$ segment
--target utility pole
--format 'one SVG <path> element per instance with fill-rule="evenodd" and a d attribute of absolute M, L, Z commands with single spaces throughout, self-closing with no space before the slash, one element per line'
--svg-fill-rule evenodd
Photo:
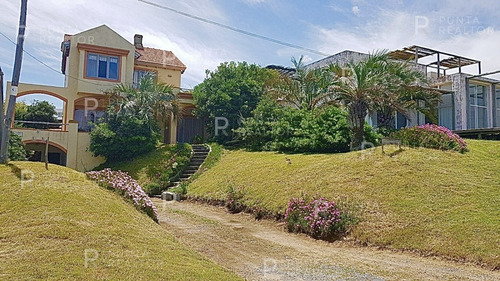
<path fill-rule="evenodd" d="M 4 98 L 3 89 L 4 81 L 3 83 L 4 74 L 0 66 L 0 142 L 1 144 L 4 128 L 4 115 L 5 111 L 4 104 Z"/>
<path fill-rule="evenodd" d="M 21 69 L 23 51 L 23 47 L 25 34 L 26 25 L 27 5 L 27 0 L 21 0 L 21 6 L 19 26 L 16 49 L 15 59 L 12 79 L 11 88 L 9 95 L 9 101 L 5 118 L 4 118 L 2 138 L 0 145 L 0 164 L 6 164 L 8 156 L 8 145 L 10 134 L 10 127 L 12 122 L 12 118 L 14 113 L 16 100 L 18 91 L 18 87 Z"/>

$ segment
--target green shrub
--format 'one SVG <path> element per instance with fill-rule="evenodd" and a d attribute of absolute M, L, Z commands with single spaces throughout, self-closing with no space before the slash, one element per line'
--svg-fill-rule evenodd
<path fill-rule="evenodd" d="M 252 150 L 274 150 L 288 152 L 346 152 L 350 150 L 349 146 L 350 140 L 350 131 L 348 126 L 346 113 L 338 107 L 331 106 L 323 109 L 314 111 L 294 109 L 290 107 L 285 107 L 277 105 L 272 101 L 264 99 L 253 112 L 253 117 L 247 119 L 243 121 L 243 126 L 235 131 L 246 147 Z M 376 145 L 379 137 L 370 126 L 365 126 L 365 140 Z"/>
<path fill-rule="evenodd" d="M 151 151 L 155 149 L 159 140 L 158 130 L 150 122 L 133 117 L 116 117 L 112 118 L 106 123 L 101 123 L 96 125 L 94 130 L 90 134 L 91 141 L 89 149 L 96 156 L 104 156 L 107 160 L 111 162 L 129 159 Z"/>
<path fill-rule="evenodd" d="M 178 186 L 171 189 L 170 190 L 170 191 L 180 195 L 182 196 L 187 194 L 188 183 L 186 182 L 181 182 Z"/>
<path fill-rule="evenodd" d="M 8 156 L 9 160 L 14 161 L 23 161 L 27 160 L 27 153 L 23 144 L 22 139 L 19 135 L 15 134 L 12 132 L 10 132 L 9 142 L 8 149 Z"/>
<path fill-rule="evenodd" d="M 459 136 L 448 129 L 444 127 L 432 124 L 423 125 L 402 129 L 391 136 L 394 138 L 400 139 L 404 145 L 415 147 L 423 147 L 444 150 L 454 150 L 463 153 L 468 151 L 467 143 Z"/>
<path fill-rule="evenodd" d="M 149 178 L 160 185 L 162 190 L 167 189 L 171 182 L 177 179 L 181 173 L 190 162 L 191 146 L 187 144 L 177 144 L 175 147 L 175 151 L 170 158 L 165 159 L 158 165 L 149 168 L 147 172 Z"/>
<path fill-rule="evenodd" d="M 195 135 L 197 136 L 194 136 L 191 142 L 191 143 L 196 144 L 202 144 L 204 141 L 203 137 L 199 135 Z"/>
<path fill-rule="evenodd" d="M 378 127 L 376 130 L 377 133 L 384 137 L 388 137 L 392 135 L 392 134 L 396 132 L 396 129 L 395 129 L 388 127 Z"/>
<path fill-rule="evenodd" d="M 231 141 L 233 137 L 232 130 L 239 127 L 239 120 L 241 116 L 245 118 L 249 117 L 257 105 L 264 91 L 264 86 L 272 73 L 269 69 L 263 68 L 257 65 L 244 62 L 226 62 L 220 64 L 215 71 L 206 71 L 206 77 L 203 82 L 196 86 L 193 91 L 193 97 L 196 108 L 194 112 L 196 116 L 203 120 L 209 139 L 220 143 L 225 143 Z M 222 117 L 227 118 L 228 122 L 227 135 L 221 132 L 215 132 L 215 117 Z"/>
<path fill-rule="evenodd" d="M 162 185 L 156 182 L 153 182 L 146 184 L 143 188 L 146 193 L 150 196 L 152 196 L 161 194 L 162 190 Z"/>

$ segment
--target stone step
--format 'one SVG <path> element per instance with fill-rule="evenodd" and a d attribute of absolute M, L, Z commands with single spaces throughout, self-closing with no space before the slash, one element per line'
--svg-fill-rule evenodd
<path fill-rule="evenodd" d="M 203 161 L 206 157 L 207 156 L 196 156 L 196 155 L 192 157 L 191 160 L 191 161 L 194 160 L 199 160 Z"/>
<path fill-rule="evenodd" d="M 195 160 L 197 161 L 199 160 L 204 161 L 206 158 L 206 156 L 196 156 L 196 155 L 192 157 L 191 160 L 191 161 Z"/>

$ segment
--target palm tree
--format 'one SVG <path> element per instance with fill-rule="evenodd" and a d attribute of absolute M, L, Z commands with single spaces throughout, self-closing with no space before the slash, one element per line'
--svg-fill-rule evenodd
<path fill-rule="evenodd" d="M 399 62 L 391 61 L 387 66 L 386 70 L 389 75 L 388 85 L 393 88 L 390 92 L 397 94 L 381 95 L 381 100 L 374 106 L 377 113 L 377 126 L 380 128 L 389 129 L 393 128 L 395 113 L 396 111 L 402 114 L 409 119 L 409 110 L 416 110 L 423 113 L 428 117 L 432 119 L 436 119 L 435 112 L 435 107 L 440 100 L 440 95 L 438 91 L 429 88 L 427 79 L 424 73 L 418 70 L 412 69 L 412 65 L 407 62 Z"/>
<path fill-rule="evenodd" d="M 365 119 L 369 112 L 374 112 L 378 110 L 384 110 L 390 114 L 396 111 L 408 116 L 408 110 L 413 108 L 420 109 L 418 100 L 422 100 L 429 106 L 439 100 L 439 93 L 429 89 L 427 80 L 423 74 L 414 68 L 409 67 L 407 63 L 391 60 L 386 51 L 370 54 L 366 59 L 356 63 L 350 62 L 343 66 L 336 64 L 330 65 L 327 70 L 333 76 L 327 97 L 340 103 L 348 111 L 348 121 L 351 132 L 351 150 L 360 149 L 363 141 Z"/>
<path fill-rule="evenodd" d="M 166 125 L 172 116 L 177 119 L 180 117 L 181 110 L 177 95 L 174 91 L 172 86 L 162 83 L 158 83 L 155 74 L 147 73 L 141 80 L 138 86 L 126 84 L 117 84 L 111 91 L 107 93 L 110 97 L 110 104 L 117 116 L 133 116 L 142 120 L 149 121 L 151 125 L 156 122 Z"/>
<path fill-rule="evenodd" d="M 330 82 L 329 80 L 330 76 L 325 74 L 325 72 L 319 69 L 308 69 L 302 62 L 303 58 L 302 55 L 298 61 L 294 58 L 291 60 L 294 66 L 295 72 L 291 75 L 279 75 L 273 80 L 266 85 L 266 93 L 278 101 L 286 105 L 291 105 L 299 109 L 303 109 L 312 110 L 323 105 L 325 94 L 327 94 Z"/>

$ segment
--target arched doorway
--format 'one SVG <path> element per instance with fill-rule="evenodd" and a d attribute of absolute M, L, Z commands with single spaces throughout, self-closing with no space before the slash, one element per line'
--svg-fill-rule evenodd
<path fill-rule="evenodd" d="M 30 153 L 29 161 L 40 162 L 45 162 L 45 153 L 47 146 L 46 142 L 42 140 L 28 140 L 23 142 L 25 147 Z M 59 144 L 55 143 L 49 141 L 48 146 L 48 162 L 54 164 L 66 166 L 67 154 L 67 150 Z"/>

